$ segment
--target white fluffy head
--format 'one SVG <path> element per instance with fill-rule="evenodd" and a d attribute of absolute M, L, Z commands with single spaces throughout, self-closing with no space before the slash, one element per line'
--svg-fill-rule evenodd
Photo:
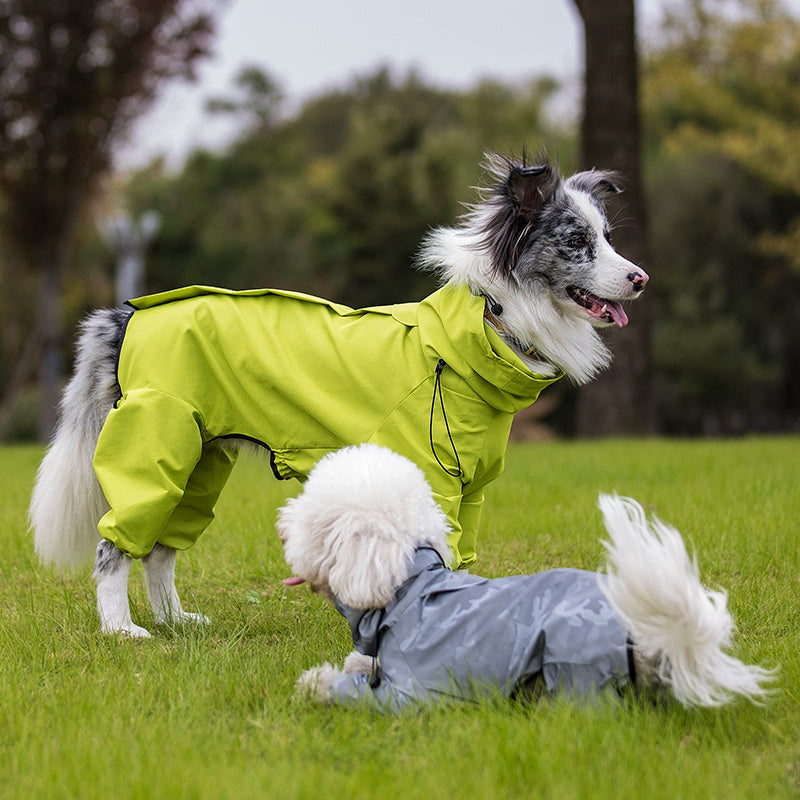
<path fill-rule="evenodd" d="M 330 599 L 336 597 L 352 608 L 379 608 L 385 606 L 406 578 L 417 546 L 428 544 L 449 564 L 453 558 L 448 542 L 449 525 L 446 517 L 436 502 L 422 471 L 409 460 L 386 448 L 371 444 L 346 447 L 324 457 L 310 473 L 300 497 L 289 500 L 279 512 L 277 529 L 284 546 L 284 555 L 295 574 Z"/>

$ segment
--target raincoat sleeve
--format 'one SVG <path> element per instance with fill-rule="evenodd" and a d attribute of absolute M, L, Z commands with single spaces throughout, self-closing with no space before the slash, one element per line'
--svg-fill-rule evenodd
<path fill-rule="evenodd" d="M 145 389 L 127 393 L 109 414 L 100 435 L 94 457 L 95 471 L 110 507 L 98 525 L 99 534 L 132 558 L 141 558 L 151 551 L 156 542 L 175 549 L 188 549 L 214 517 L 213 506 L 232 469 L 234 457 L 216 445 L 204 446 L 200 418 L 197 411 L 182 401 L 161 392 Z"/>
<path fill-rule="evenodd" d="M 453 568 L 469 568 L 477 559 L 476 546 L 483 508 L 485 487 L 503 473 L 504 465 L 504 447 L 495 447 L 498 440 L 504 445 L 507 440 L 507 433 L 504 439 L 495 437 L 490 430 L 487 436 L 484 452 L 472 481 L 464 487 L 464 491 L 459 503 L 456 517 L 457 521 L 450 539 L 451 548 L 457 556 L 457 563 Z M 451 519 L 448 509 L 443 507 L 445 511 Z M 445 498 L 446 503 L 451 498 Z"/>
<path fill-rule="evenodd" d="M 335 680 L 331 688 L 331 702 L 337 705 L 353 707 L 369 708 L 384 713 L 391 714 L 406 709 L 420 708 L 420 702 L 418 698 L 398 690 L 387 677 L 382 677 L 378 686 L 373 689 L 370 685 L 370 676 L 362 673 L 343 675 Z"/>

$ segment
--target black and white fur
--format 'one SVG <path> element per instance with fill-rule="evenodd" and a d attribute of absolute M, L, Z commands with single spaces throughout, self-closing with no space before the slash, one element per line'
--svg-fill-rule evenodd
<path fill-rule="evenodd" d="M 668 692 L 685 707 L 724 705 L 741 696 L 757 703 L 768 695 L 773 672 L 745 664 L 728 653 L 734 628 L 725 592 L 702 586 L 696 561 L 688 555 L 679 532 L 656 518 L 648 519 L 637 501 L 615 495 L 600 495 L 599 503 L 606 529 L 606 581 L 598 583 L 632 641 L 637 689 L 653 696 Z M 416 547 L 435 549 L 447 564 L 447 521 L 434 501 L 423 472 L 407 459 L 386 448 L 368 444 L 332 452 L 315 465 L 300 497 L 289 500 L 279 513 L 278 528 L 286 559 L 297 577 L 292 584 L 306 580 L 315 592 L 355 609 L 383 609 L 407 579 Z M 377 666 L 372 659 L 354 650 L 340 669 L 326 664 L 305 671 L 297 682 L 301 692 L 322 703 L 334 702 L 333 683 L 347 673 L 393 672 L 384 648 L 378 643 Z M 463 673 L 462 659 L 469 663 L 469 647 L 445 648 L 434 649 L 442 663 L 430 665 L 431 651 L 425 649 L 426 673 L 441 672 L 441 691 L 425 694 L 423 698 L 471 696 L 468 687 L 454 687 L 447 677 Z M 424 591 L 403 611 L 422 627 L 425 641 L 430 628 L 442 632 L 450 622 L 451 607 L 439 604 Z M 524 621 L 503 626 L 494 617 L 485 621 L 495 637 L 506 636 L 524 649 Z M 413 669 L 418 646 L 406 641 L 390 646 L 406 662 L 395 666 L 404 676 Z M 492 672 L 499 688 L 506 682 L 507 660 L 499 659 Z M 441 621 L 431 614 L 434 608 L 444 609 Z M 415 691 L 404 681 L 403 692 Z"/>
<path fill-rule="evenodd" d="M 487 162 L 494 182 L 457 227 L 435 229 L 423 245 L 419 264 L 438 273 L 444 283 L 467 283 L 475 294 L 487 296 L 487 318 L 532 370 L 548 377 L 562 372 L 577 385 L 587 382 L 610 363 L 611 355 L 595 329 L 613 324 L 623 327 L 628 321 L 620 303 L 639 297 L 649 278 L 645 272 L 615 252 L 609 241 L 609 225 L 603 210 L 604 197 L 621 189 L 615 173 L 584 171 L 564 181 L 544 157 L 533 165 L 492 155 Z M 145 638 L 150 633 L 131 621 L 126 587 L 132 561 L 107 540 L 98 542 L 97 523 L 108 507 L 91 464 L 101 426 L 119 396 L 114 365 L 128 312 L 117 309 L 96 311 L 82 325 L 75 371 L 63 395 L 59 427 L 38 472 L 29 510 L 39 560 L 60 568 L 74 568 L 95 555 L 98 610 L 103 631 Z M 199 622 L 206 618 L 183 610 L 174 585 L 175 551 L 158 545 L 143 560 L 146 585 L 157 622 Z"/>
<path fill-rule="evenodd" d="M 424 244 L 419 263 L 439 273 L 445 282 L 466 282 L 476 294 L 484 294 L 499 311 L 496 315 L 502 333 L 513 343 L 533 352 L 531 357 L 522 355 L 532 370 L 548 377 L 560 370 L 576 384 L 586 384 L 611 363 L 611 354 L 595 328 L 615 324 L 622 328 L 628 321 L 620 301 L 638 298 L 649 280 L 647 273 L 615 252 L 610 242 L 610 225 L 604 213 L 603 200 L 622 190 L 618 174 L 595 170 L 579 173 L 563 182 L 550 164 L 524 166 L 493 154 L 486 163 L 496 182 L 484 192 L 484 200 L 473 207 L 459 227 L 434 229 Z"/>

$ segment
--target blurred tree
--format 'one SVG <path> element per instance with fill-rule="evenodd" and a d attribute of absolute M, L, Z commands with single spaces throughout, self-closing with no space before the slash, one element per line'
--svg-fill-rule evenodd
<path fill-rule="evenodd" d="M 734 433 L 750 430 L 784 430 L 797 425 L 800 410 L 800 246 L 800 22 L 774 0 L 692 0 L 666 18 L 659 41 L 653 46 L 643 72 L 651 205 L 659 211 L 652 216 L 653 297 L 658 299 L 659 314 L 654 327 L 654 355 L 663 414 L 668 430 L 681 432 Z"/>
<path fill-rule="evenodd" d="M 233 83 L 241 96 L 237 98 L 222 97 L 212 98 L 207 101 L 206 108 L 211 114 L 231 114 L 245 118 L 245 129 L 268 129 L 275 124 L 283 99 L 283 94 L 276 82 L 260 68 L 256 66 L 248 66 L 239 71 Z"/>
<path fill-rule="evenodd" d="M 430 276 L 416 274 L 409 269 L 425 232 L 433 226 L 453 223 L 466 202 L 475 199 L 470 188 L 480 182 L 480 167 L 485 150 L 519 151 L 533 131 L 543 136 L 550 128 L 545 121 L 544 106 L 557 88 L 556 82 L 545 79 L 518 86 L 506 86 L 493 81 L 482 82 L 464 94 L 434 90 L 411 73 L 402 83 L 393 84 L 385 69 L 362 82 L 358 89 L 363 99 L 351 117 L 350 135 L 338 161 L 331 208 L 346 250 L 341 293 L 348 303 L 356 305 L 418 299 L 434 287 Z M 564 138 L 552 136 L 554 144 Z"/>
<path fill-rule="evenodd" d="M 456 114 L 453 94 L 429 88 L 411 74 L 401 85 L 394 85 L 387 71 L 383 70 L 361 81 L 355 90 L 361 99 L 350 119 L 348 139 L 340 155 L 330 200 L 332 215 L 345 250 L 338 272 L 338 292 L 351 305 L 360 306 L 416 299 L 431 287 L 430 279 L 412 271 L 412 262 L 422 234 L 428 227 L 450 219 L 454 213 L 449 172 L 452 162 L 433 163 L 426 158 L 426 141 L 432 133 L 451 128 Z"/>
<path fill-rule="evenodd" d="M 134 176 L 127 189 L 132 209 L 158 208 L 165 223 L 149 259 L 149 290 L 196 282 L 220 282 L 235 288 L 263 285 L 304 290 L 357 306 L 419 298 L 433 288 L 433 278 L 413 270 L 413 258 L 423 235 L 431 226 L 453 222 L 477 181 L 484 147 L 495 147 L 507 153 L 511 142 L 519 148 L 533 130 L 557 143 L 570 140 L 546 123 L 543 107 L 558 87 L 552 80 L 539 80 L 515 88 L 488 81 L 463 94 L 435 89 L 412 74 L 396 79 L 385 69 L 379 69 L 347 87 L 310 100 L 293 115 L 284 115 L 280 89 L 271 78 L 248 71 L 246 83 L 236 80 L 231 99 L 215 102 L 215 107 L 242 113 L 243 132 L 224 153 L 195 152 L 178 175 L 167 175 L 158 163 Z M 267 87 L 268 115 L 251 114 L 250 107 L 264 108 L 264 94 L 251 92 L 251 87 Z M 570 159 L 570 146 L 564 145 L 564 158 Z"/>
<path fill-rule="evenodd" d="M 208 50 L 212 28 L 210 15 L 185 0 L 0 0 L 0 227 L 7 252 L 13 254 L 14 266 L 36 277 L 38 297 L 35 328 L 29 338 L 30 352 L 23 352 L 10 390 L 20 387 L 37 354 L 41 359 L 42 415 L 41 435 L 48 436 L 54 424 L 60 376 L 62 284 L 70 262 L 75 231 L 100 178 L 110 167 L 113 148 L 154 95 L 161 81 L 177 76 L 191 77 L 194 61 Z"/>
<path fill-rule="evenodd" d="M 625 194 L 608 202 L 608 213 L 614 228 L 613 241 L 617 250 L 632 262 L 644 265 L 647 257 L 646 222 L 640 152 L 638 64 L 634 0 L 574 0 L 584 23 L 585 58 L 584 103 L 581 130 L 581 167 L 616 169 L 624 178 Z M 646 298 L 641 298 L 631 311 L 629 324 L 624 330 L 612 332 L 609 343 L 615 355 L 611 369 L 597 380 L 581 388 L 578 397 L 578 432 L 585 436 L 653 433 L 656 425 L 655 403 L 651 388 L 650 337 L 649 307 Z"/>
<path fill-rule="evenodd" d="M 279 104 L 270 111 L 276 122 L 264 126 L 248 114 L 244 132 L 223 152 L 195 151 L 178 174 L 168 174 L 158 162 L 132 176 L 125 190 L 128 205 L 136 211 L 154 207 L 162 212 L 163 227 L 148 260 L 148 290 L 159 290 L 192 283 L 213 283 L 239 289 L 262 285 L 280 288 L 300 288 L 326 267 L 334 253 L 316 253 L 316 241 L 332 229 L 324 206 L 331 170 L 328 155 L 317 150 L 317 133 L 307 131 L 299 121 L 281 117 Z M 335 130 L 339 111 L 330 109 L 331 135 L 345 138 Z"/>

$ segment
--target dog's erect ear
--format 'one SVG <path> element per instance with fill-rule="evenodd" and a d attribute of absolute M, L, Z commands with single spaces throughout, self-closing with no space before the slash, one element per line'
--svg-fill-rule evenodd
<path fill-rule="evenodd" d="M 548 164 L 532 166 L 512 166 L 508 179 L 508 190 L 516 205 L 519 214 L 529 221 L 533 220 L 550 200 L 554 194 L 559 182 L 559 177 L 555 169 Z"/>
<path fill-rule="evenodd" d="M 591 170 L 575 174 L 566 181 L 566 187 L 588 194 L 601 203 L 610 196 L 623 191 L 622 179 L 619 173 L 612 171 Z"/>
<path fill-rule="evenodd" d="M 561 186 L 561 178 L 557 168 L 549 163 L 544 155 L 536 157 L 538 164 L 530 165 L 495 154 L 488 153 L 485 166 L 498 181 L 486 191 L 484 202 L 475 208 L 473 219 L 484 240 L 482 246 L 490 255 L 494 272 L 506 278 L 514 272 L 520 256 L 528 243 L 533 224 L 546 206 L 554 200 Z"/>

